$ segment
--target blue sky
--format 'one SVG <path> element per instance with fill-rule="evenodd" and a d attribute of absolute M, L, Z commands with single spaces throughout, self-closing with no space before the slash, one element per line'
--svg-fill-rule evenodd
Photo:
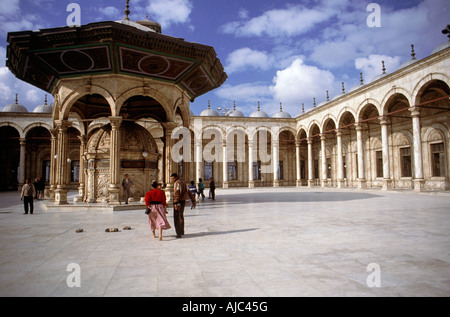
<path fill-rule="evenodd" d="M 359 84 L 361 71 L 366 83 L 381 72 L 381 61 L 385 61 L 387 73 L 396 71 L 401 64 L 411 59 L 411 44 L 415 45 L 416 58 L 420 59 L 428 56 L 433 49 L 448 40 L 441 32 L 450 21 L 450 0 L 357 1 L 353 0 L 298 1 L 234 0 L 130 0 L 130 20 L 142 20 L 149 13 L 149 19 L 161 23 L 164 34 L 183 38 L 187 41 L 213 46 L 224 66 L 229 78 L 222 87 L 196 99 L 191 105 L 191 110 L 197 115 L 206 108 L 209 99 L 213 108 L 232 107 L 235 100 L 238 109 L 248 115 L 257 109 L 258 100 L 263 110 L 271 115 L 279 111 L 281 102 L 285 111 L 294 116 L 300 114 L 303 102 L 306 109 L 312 108 L 314 97 L 318 105 L 325 100 L 327 90 L 331 99 L 342 92 L 342 81 L 347 91 Z M 81 25 L 98 21 L 121 20 L 124 15 L 125 0 L 101 1 L 39 0 L 0 0 L 0 107 L 14 102 L 15 92 L 19 93 L 19 102 L 31 111 L 38 105 L 43 103 L 46 93 L 14 78 L 5 66 L 6 36 L 9 31 L 34 30 L 65 26 L 69 14 L 66 10 L 68 3 L 78 3 L 81 8 Z M 380 27 L 369 27 L 366 20 L 373 12 L 366 9 L 371 1 L 379 5 Z M 49 103 L 53 100 L 49 95 Z"/>

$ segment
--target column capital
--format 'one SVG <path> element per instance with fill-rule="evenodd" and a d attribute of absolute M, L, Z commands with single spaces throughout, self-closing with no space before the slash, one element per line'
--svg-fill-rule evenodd
<path fill-rule="evenodd" d="M 420 117 L 420 110 L 422 110 L 418 107 L 414 107 L 414 106 L 409 109 L 409 110 L 411 113 L 411 117 L 415 118 L 416 117 Z"/>
<path fill-rule="evenodd" d="M 66 120 L 55 120 L 54 122 L 56 127 L 55 128 L 59 131 L 63 130 L 67 130 L 72 124 L 70 121 Z"/>
<path fill-rule="evenodd" d="M 170 132 L 171 133 L 177 126 L 178 128 L 178 124 L 174 122 L 165 122 L 161 123 L 161 124 L 166 131 L 166 132 Z"/>
<path fill-rule="evenodd" d="M 356 131 L 361 131 L 363 130 L 363 126 L 362 123 L 358 122 L 354 124 Z"/>
<path fill-rule="evenodd" d="M 388 125 L 389 123 L 389 122 L 385 116 L 383 116 L 379 118 L 380 121 L 380 125 Z"/>
<path fill-rule="evenodd" d="M 338 137 L 342 137 L 342 133 L 343 135 L 342 130 L 342 128 L 341 130 L 340 128 L 336 130 L 336 136 Z"/>
<path fill-rule="evenodd" d="M 108 117 L 109 120 L 112 128 L 114 129 L 114 128 L 118 129 L 120 126 L 123 120 L 123 118 L 121 117 L 116 117 L 110 116 L 112 117 Z"/>

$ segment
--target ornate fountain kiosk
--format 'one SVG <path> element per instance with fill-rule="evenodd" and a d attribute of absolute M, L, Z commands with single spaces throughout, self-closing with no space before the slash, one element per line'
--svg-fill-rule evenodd
<path fill-rule="evenodd" d="M 18 78 L 54 95 L 53 119 L 54 127 L 51 145 L 51 191 L 57 205 L 67 204 L 68 179 L 71 166 L 67 155 L 74 147 L 79 149 L 80 158 L 79 199 L 90 202 L 106 201 L 110 204 L 120 204 L 121 182 L 124 174 L 129 174 L 138 189 L 134 195 L 141 195 L 150 188 L 150 182 L 155 179 L 168 184 L 171 173 L 177 171 L 177 163 L 173 162 L 170 154 L 174 141 L 171 137 L 173 129 L 181 125 L 189 128 L 190 117 L 189 102 L 223 84 L 227 77 L 213 47 L 190 42 L 162 34 L 160 24 L 148 20 L 133 22 L 129 20 L 128 4 L 122 21 L 97 22 L 77 27 L 63 27 L 33 31 L 12 32 L 8 34 L 7 66 Z M 69 138 L 68 129 L 78 131 L 78 138 Z"/>

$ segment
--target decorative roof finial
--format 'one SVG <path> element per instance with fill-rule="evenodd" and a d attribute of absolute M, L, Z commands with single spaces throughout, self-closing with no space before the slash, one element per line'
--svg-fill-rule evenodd
<path fill-rule="evenodd" d="M 442 33 L 445 34 L 443 35 L 448 34 L 449 42 L 450 40 L 450 25 L 446 25 L 448 26 L 443 30 L 442 29 Z"/>
<path fill-rule="evenodd" d="M 236 110 L 236 101 L 234 101 L 234 110 Z"/>
<path fill-rule="evenodd" d="M 330 100 L 329 96 L 329 92 L 327 89 L 326 94 L 327 98 L 327 102 L 331 101 Z"/>
<path fill-rule="evenodd" d="M 283 112 L 282 103 L 280 101 L 280 112 Z"/>
<path fill-rule="evenodd" d="M 211 108 L 210 104 L 210 100 L 208 100 L 208 110 L 212 109 Z"/>
<path fill-rule="evenodd" d="M 18 104 L 18 93 L 16 93 L 15 105 L 16 104 Z"/>
<path fill-rule="evenodd" d="M 411 57 L 412 55 L 412 60 L 416 60 L 414 46 L 413 44 L 411 46 L 412 50 Z"/>
<path fill-rule="evenodd" d="M 316 105 L 316 98 L 313 98 L 313 106 L 315 109 Z"/>
<path fill-rule="evenodd" d="M 124 12 L 125 15 L 124 20 L 130 21 L 128 20 L 130 20 L 128 16 L 129 16 L 130 12 L 129 7 L 129 0 L 126 0 L 126 4 Z"/>
<path fill-rule="evenodd" d="M 302 103 L 302 113 L 305 113 L 305 110 L 304 103 Z"/>
<path fill-rule="evenodd" d="M 382 62 L 382 68 L 383 74 L 386 74 L 385 62 L 383 60 Z"/>
<path fill-rule="evenodd" d="M 345 94 L 345 85 L 343 81 L 342 84 L 342 93 Z"/>
<path fill-rule="evenodd" d="M 47 95 L 45 95 L 45 105 L 47 105 Z"/>
<path fill-rule="evenodd" d="M 258 111 L 260 111 L 260 102 L 258 100 Z"/>
<path fill-rule="evenodd" d="M 364 85 L 363 74 L 361 71 L 360 76 L 360 83 L 362 87 Z"/>

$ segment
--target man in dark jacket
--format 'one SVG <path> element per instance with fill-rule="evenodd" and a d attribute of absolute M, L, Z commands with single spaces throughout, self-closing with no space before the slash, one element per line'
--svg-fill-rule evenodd
<path fill-rule="evenodd" d="M 177 238 L 181 238 L 184 233 L 184 210 L 187 197 L 189 197 L 195 209 L 196 203 L 195 196 L 188 190 L 186 185 L 183 180 L 179 179 L 178 175 L 175 173 L 171 175 L 171 180 L 174 184 L 174 196 L 173 200 L 174 206 L 174 222 Z"/>

